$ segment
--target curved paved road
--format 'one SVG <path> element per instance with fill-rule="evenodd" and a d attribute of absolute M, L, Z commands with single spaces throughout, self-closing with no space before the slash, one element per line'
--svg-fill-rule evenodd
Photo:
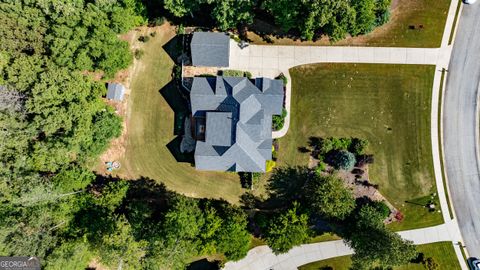
<path fill-rule="evenodd" d="M 446 89 L 444 97 L 443 126 L 444 150 L 446 170 L 450 191 L 461 232 L 470 256 L 480 257 L 480 172 L 478 154 L 478 114 L 477 107 L 480 72 L 480 4 L 464 6 L 458 28 L 448 72 Z"/>

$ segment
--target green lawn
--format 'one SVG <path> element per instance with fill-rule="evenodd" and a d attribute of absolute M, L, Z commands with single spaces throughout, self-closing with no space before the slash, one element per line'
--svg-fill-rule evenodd
<path fill-rule="evenodd" d="M 461 269 L 460 265 L 458 261 L 451 242 L 441 242 L 416 246 L 418 251 L 424 253 L 425 258 L 432 257 L 439 265 L 439 269 L 445 269 L 452 270 Z M 299 267 L 299 270 L 310 270 L 329 269 L 326 267 L 331 267 L 330 269 L 337 270 L 348 270 L 351 265 L 351 260 L 350 256 L 344 256 L 315 262 Z M 423 270 L 426 268 L 421 264 L 413 264 L 411 263 L 400 267 L 395 267 L 394 270 Z"/>
<path fill-rule="evenodd" d="M 391 13 L 391 19 L 389 23 L 377 28 L 369 34 L 352 38 L 348 38 L 332 44 L 326 39 L 322 39 L 315 41 L 302 42 L 299 40 L 293 40 L 289 38 L 278 38 L 273 36 L 269 36 L 274 45 L 331 45 L 340 46 L 344 45 L 367 46 L 419 47 L 440 47 L 442 37 L 451 0 L 394 0 L 395 4 Z M 269 25 L 260 21 L 256 21 L 254 25 L 259 31 L 268 33 L 274 31 L 281 33 L 281 29 Z M 261 37 L 250 31 L 248 36 L 254 43 L 267 44 Z M 415 29 L 411 29 L 410 26 L 415 26 Z"/>
<path fill-rule="evenodd" d="M 172 87 L 165 87 L 171 80 L 171 74 L 173 66 L 173 62 L 162 46 L 167 43 L 175 36 L 175 31 L 171 28 L 159 33 L 142 47 L 145 53 L 132 77 L 131 88 L 127 118 L 126 152 L 122 162 L 122 168 L 119 175 L 131 179 L 137 179 L 141 177 L 147 177 L 165 183 L 167 187 L 183 194 L 194 197 L 223 198 L 231 202 L 238 202 L 239 197 L 243 192 L 237 174 L 228 173 L 200 172 L 188 163 L 178 163 L 166 146 L 175 138 L 174 131 L 174 112 L 167 102 L 178 99 L 179 93 Z M 186 105 L 173 102 L 175 108 Z"/>
<path fill-rule="evenodd" d="M 393 229 L 400 230 L 430 226 L 443 223 L 441 213 L 430 213 L 417 203 L 436 190 L 433 169 L 430 132 L 431 94 L 435 66 L 405 65 L 342 64 L 319 64 L 297 67 L 290 70 L 292 82 L 291 124 L 287 135 L 279 140 L 279 158 L 277 164 L 281 166 L 307 165 L 309 154 L 300 152 L 299 147 L 306 147 L 310 136 L 328 137 L 329 136 L 366 138 L 370 143 L 368 151 L 374 155 L 375 163 L 369 167 L 370 180 L 379 185 L 380 191 L 387 199 L 405 214 L 404 222 L 391 225 Z"/>

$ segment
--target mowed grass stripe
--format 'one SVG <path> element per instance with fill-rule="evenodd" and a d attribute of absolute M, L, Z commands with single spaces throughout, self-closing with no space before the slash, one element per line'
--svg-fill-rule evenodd
<path fill-rule="evenodd" d="M 122 161 L 123 167 L 119 175 L 131 179 L 138 179 L 142 177 L 147 177 L 166 184 L 168 188 L 192 197 L 222 198 L 234 203 L 238 202 L 240 196 L 243 192 L 237 175 L 232 173 L 199 172 L 189 164 L 177 162 L 172 154 L 167 148 L 167 144 L 175 138 L 174 131 L 174 112 L 160 92 L 164 90 L 171 80 L 171 74 L 174 63 L 163 47 L 169 41 L 176 35 L 173 28 L 168 31 L 160 31 L 153 39 L 141 46 L 145 53 L 140 61 L 139 66 L 132 78 L 128 117 L 128 133 L 125 157 Z M 174 89 L 168 95 L 173 97 L 181 95 Z M 175 47 L 174 43 L 169 46 Z"/>
<path fill-rule="evenodd" d="M 424 207 L 407 201 L 419 200 L 423 202 L 425 197 L 436 191 L 433 167 L 430 132 L 431 94 L 435 67 L 420 65 L 354 64 L 318 64 L 297 67 L 290 70 L 292 78 L 292 119 L 290 128 L 286 136 L 280 139 L 279 166 L 307 165 L 309 158 L 308 154 L 302 153 L 297 148 L 307 146 L 309 136 L 330 137 L 357 137 L 367 139 L 370 143 L 368 152 L 374 154 L 375 162 L 369 169 L 370 180 L 374 183 L 379 184 L 381 193 L 406 215 L 404 221 L 390 226 L 396 230 L 401 230 L 435 225 L 443 222 L 441 214 L 428 212 Z"/>

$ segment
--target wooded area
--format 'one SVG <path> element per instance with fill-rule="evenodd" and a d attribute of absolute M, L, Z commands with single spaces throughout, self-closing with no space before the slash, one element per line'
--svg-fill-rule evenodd
<path fill-rule="evenodd" d="M 262 1 L 248 0 L 233 1 L 213 0 L 165 0 L 165 9 L 176 17 L 192 17 L 195 22 L 195 16 L 201 17 L 210 14 L 215 26 L 224 31 L 242 26 L 247 26 L 252 23 L 255 17 L 260 17 L 264 20 L 270 21 L 280 27 L 286 32 L 292 31 L 300 33 L 299 37 L 305 40 L 310 40 L 325 33 L 333 41 L 340 40 L 348 35 L 355 36 L 371 32 L 377 26 L 384 25 L 390 18 L 390 6 L 391 0 L 307 0 L 266 0 Z M 211 13 L 203 12 L 212 9 Z"/>

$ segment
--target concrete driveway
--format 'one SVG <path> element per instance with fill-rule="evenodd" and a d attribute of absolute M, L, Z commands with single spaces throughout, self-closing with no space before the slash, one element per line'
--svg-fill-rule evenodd
<path fill-rule="evenodd" d="M 299 65 L 317 63 L 380 63 L 403 64 L 437 64 L 445 54 L 441 53 L 441 48 L 404 48 L 382 47 L 349 47 L 315 46 L 285 46 L 263 45 L 251 45 L 242 49 L 232 40 L 230 44 L 230 69 L 249 70 L 254 76 L 264 76 L 273 77 L 277 75 L 279 71 L 284 71 Z"/>
<path fill-rule="evenodd" d="M 237 262 L 227 262 L 223 270 L 267 270 L 271 269 L 278 270 L 289 270 L 296 269 L 300 266 L 313 262 L 340 256 L 353 255 L 353 250 L 348 247 L 341 239 L 336 241 L 332 241 L 301 245 L 293 248 L 285 254 L 275 255 L 268 246 L 259 246 L 249 251 L 247 257 Z M 458 237 L 458 230 L 455 222 L 448 222 L 444 224 L 427 228 L 399 232 L 402 238 L 413 241 L 417 245 L 445 241 L 449 241 Z M 457 256 L 461 257 L 460 251 L 456 247 Z M 466 269 L 466 265 L 462 263 L 462 269 Z"/>

